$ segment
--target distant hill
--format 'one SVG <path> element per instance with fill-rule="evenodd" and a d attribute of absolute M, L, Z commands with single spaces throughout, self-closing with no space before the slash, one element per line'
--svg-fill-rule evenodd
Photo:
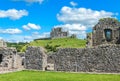
<path fill-rule="evenodd" d="M 54 39 L 42 40 L 35 40 L 31 42 L 30 43 L 25 45 L 21 50 L 21 51 L 25 51 L 26 49 L 26 47 L 31 46 L 40 46 L 44 47 L 47 51 L 48 52 L 53 52 L 57 51 L 58 48 L 84 48 L 86 44 L 86 40 L 74 38 L 56 38 L 58 39 Z"/>

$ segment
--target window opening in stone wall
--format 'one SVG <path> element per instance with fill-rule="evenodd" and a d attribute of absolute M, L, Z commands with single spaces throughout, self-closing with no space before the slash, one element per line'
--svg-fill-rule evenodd
<path fill-rule="evenodd" d="M 105 35 L 106 41 L 110 42 L 112 39 L 112 30 L 110 29 L 105 29 Z"/>
<path fill-rule="evenodd" d="M 2 61 L 3 55 L 1 53 L 0 56 L 0 64 Z"/>

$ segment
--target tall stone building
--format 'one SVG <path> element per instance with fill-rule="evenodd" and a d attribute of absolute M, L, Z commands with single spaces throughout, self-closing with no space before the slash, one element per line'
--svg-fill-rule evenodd
<path fill-rule="evenodd" d="M 61 27 L 57 27 L 59 28 L 53 28 L 50 34 L 51 38 L 61 38 L 68 37 L 68 32 L 67 31 L 63 31 Z"/>
<path fill-rule="evenodd" d="M 101 45 L 106 44 L 120 44 L 120 23 L 117 19 L 111 18 L 102 18 L 104 19 L 100 19 L 98 23 L 93 27 L 93 32 L 92 33 L 87 35 L 87 43 L 88 47 L 100 45 L 103 44 Z"/>

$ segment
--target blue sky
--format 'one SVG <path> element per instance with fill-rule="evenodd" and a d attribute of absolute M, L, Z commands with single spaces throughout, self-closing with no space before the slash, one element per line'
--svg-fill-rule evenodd
<path fill-rule="evenodd" d="M 21 42 L 30 41 L 37 38 L 48 37 L 49 37 L 50 32 L 53 27 L 63 27 L 63 29 L 69 31 L 70 34 L 76 34 L 78 38 L 85 38 L 87 32 L 91 32 L 93 26 L 97 23 L 100 18 L 111 17 L 117 18 L 119 21 L 120 17 L 119 15 L 120 13 L 119 5 L 120 1 L 118 0 L 103 0 L 105 1 L 99 0 L 1 0 L 0 3 L 0 38 L 10 42 Z"/>

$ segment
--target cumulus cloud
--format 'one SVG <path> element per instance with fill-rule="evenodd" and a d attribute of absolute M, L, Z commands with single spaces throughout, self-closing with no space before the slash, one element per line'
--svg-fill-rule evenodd
<path fill-rule="evenodd" d="M 29 13 L 25 10 L 18 10 L 14 9 L 11 9 L 7 10 L 0 10 L 0 18 L 9 18 L 13 20 L 15 20 L 19 19 L 24 16 L 27 16 L 28 14 Z"/>
<path fill-rule="evenodd" d="M 5 38 L 3 39 L 9 42 L 17 42 L 15 43 L 24 42 L 29 42 L 34 40 L 35 39 L 42 38 L 49 37 L 50 33 L 51 32 L 46 32 L 36 35 L 32 36 L 34 35 L 20 35 L 22 34 L 18 35 L 14 34 L 15 35 L 10 35 L 9 38 Z"/>
<path fill-rule="evenodd" d="M 24 40 L 32 40 L 33 37 L 31 36 L 23 36 Z"/>
<path fill-rule="evenodd" d="M 32 30 L 30 29 L 38 30 L 42 28 L 38 25 L 31 23 L 29 23 L 26 25 L 21 26 L 26 30 Z"/>
<path fill-rule="evenodd" d="M 21 1 L 29 3 L 39 3 L 39 4 L 43 3 L 44 0 L 12 0 L 15 1 Z"/>
<path fill-rule="evenodd" d="M 0 33 L 3 34 L 17 34 L 22 33 L 22 30 L 21 30 L 17 28 L 14 29 L 10 28 L 8 29 L 0 29 Z"/>
<path fill-rule="evenodd" d="M 85 8 L 73 8 L 65 6 L 64 7 L 63 6 L 60 12 L 60 13 L 57 14 L 57 18 L 58 20 L 63 22 L 66 23 L 81 23 L 83 25 L 87 25 L 92 26 L 97 23 L 97 22 L 100 18 L 111 17 L 115 15 L 114 13 L 105 11 L 103 10 L 99 11 Z"/>
<path fill-rule="evenodd" d="M 54 27 L 64 27 L 62 28 L 66 30 L 77 31 L 81 31 L 86 30 L 86 27 L 80 24 L 66 24 L 62 25 L 58 25 Z"/>
<path fill-rule="evenodd" d="M 50 37 L 50 32 L 45 32 L 41 34 L 40 34 L 36 32 L 37 33 L 35 33 L 31 35 L 35 38 L 33 39 L 42 38 L 46 38 Z"/>
<path fill-rule="evenodd" d="M 32 32 L 33 37 L 34 36 L 39 35 L 39 32 Z"/>
<path fill-rule="evenodd" d="M 78 4 L 72 1 L 69 3 L 73 6 L 77 6 Z"/>
<path fill-rule="evenodd" d="M 31 36 L 23 35 L 19 34 L 21 35 L 15 35 L 17 34 L 13 35 L 10 35 L 9 38 L 4 38 L 6 41 L 11 42 L 17 42 L 15 43 L 24 42 L 29 42 L 33 40 Z"/>
<path fill-rule="evenodd" d="M 39 37 L 41 38 L 45 38 L 50 37 L 50 32 L 46 32 L 42 33 Z"/>
<path fill-rule="evenodd" d="M 80 38 L 85 38 L 86 36 L 86 30 L 87 32 L 88 28 L 92 28 L 98 21 L 99 19 L 103 18 L 116 16 L 116 13 L 109 12 L 102 10 L 99 11 L 85 8 L 73 8 L 65 6 L 64 6 L 57 15 L 57 19 L 65 24 L 61 25 L 57 25 L 60 27 L 63 27 L 63 29 L 67 29 L 68 30 L 70 34 L 75 34 Z M 73 6 L 75 6 L 78 4 L 76 3 L 72 1 L 72 2 L 69 3 Z M 56 25 L 55 27 L 57 27 Z"/>
<path fill-rule="evenodd" d="M 63 27 L 61 28 L 65 31 L 69 31 L 69 35 L 76 34 L 78 38 L 85 38 L 86 36 L 86 30 L 87 30 L 86 26 L 84 26 L 80 24 L 65 24 L 63 25 L 59 25 L 55 26 L 55 28 L 58 27 Z"/>

